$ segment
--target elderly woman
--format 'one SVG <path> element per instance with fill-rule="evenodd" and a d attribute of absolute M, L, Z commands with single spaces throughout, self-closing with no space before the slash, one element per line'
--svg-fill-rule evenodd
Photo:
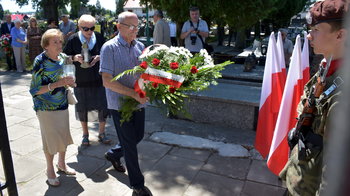
<path fill-rule="evenodd" d="M 46 158 L 47 168 L 47 183 L 51 186 L 57 186 L 61 184 L 56 176 L 53 164 L 54 155 L 58 152 L 58 164 L 56 165 L 58 170 L 68 175 L 75 175 L 75 171 L 67 166 L 65 162 L 66 147 L 73 143 L 69 127 L 69 121 L 68 104 L 65 86 L 75 86 L 75 81 L 73 76 L 62 77 L 63 71 L 63 66 L 66 59 L 66 55 L 62 53 L 63 34 L 59 30 L 55 29 L 49 29 L 42 35 L 41 45 L 44 50 L 45 51 L 37 56 L 34 61 L 32 79 L 30 87 L 30 92 L 33 97 L 34 109 L 40 124 L 41 133 L 44 153 Z"/>
<path fill-rule="evenodd" d="M 42 32 L 40 28 L 37 25 L 37 21 L 35 17 L 31 17 L 29 21 L 29 26 L 27 30 L 27 35 L 29 54 L 29 58 L 31 62 L 33 62 L 36 56 L 40 54 L 43 51 L 41 45 L 40 46 Z"/>
<path fill-rule="evenodd" d="M 24 30 L 21 26 L 21 22 L 19 19 L 15 19 L 17 20 L 14 20 L 15 27 L 12 28 L 10 33 L 12 38 L 12 40 L 11 44 L 13 48 L 16 63 L 17 71 L 18 72 L 23 72 L 25 68 L 26 65 L 25 60 L 25 47 L 27 43 L 27 41 L 25 29 Z"/>
<path fill-rule="evenodd" d="M 78 103 L 75 105 L 76 117 L 81 123 L 83 132 L 83 136 L 82 145 L 90 145 L 88 127 L 88 122 L 99 121 L 99 132 L 98 139 L 100 143 L 108 144 L 112 141 L 106 137 L 105 130 L 106 119 L 109 114 L 107 107 L 105 88 L 103 87 L 102 78 L 99 72 L 100 50 L 105 41 L 102 35 L 98 32 L 94 32 L 96 20 L 90 15 L 82 15 L 78 21 L 79 31 L 69 37 L 68 41 L 64 49 L 65 54 L 73 56 L 74 65 L 76 66 L 76 80 L 77 86 L 74 90 Z M 84 59 L 82 52 L 82 46 L 83 44 L 88 47 L 88 51 L 90 55 L 83 55 L 86 57 L 91 55 L 91 59 Z M 88 62 L 87 66 L 82 64 L 84 60 Z M 97 115 L 87 115 L 95 113 Z"/>

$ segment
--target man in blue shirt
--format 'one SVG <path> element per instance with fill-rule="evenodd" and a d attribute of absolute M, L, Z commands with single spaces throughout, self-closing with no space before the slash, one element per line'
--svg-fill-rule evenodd
<path fill-rule="evenodd" d="M 76 25 L 73 21 L 69 20 L 69 15 L 62 15 L 61 18 L 62 22 L 59 24 L 59 28 L 64 35 L 64 40 L 67 41 L 68 37 L 73 34 L 75 33 L 76 29 Z"/>
<path fill-rule="evenodd" d="M 144 105 L 148 99 L 147 97 L 141 98 L 138 93 L 135 92 L 133 87 L 135 82 L 140 76 L 134 75 L 127 75 L 117 81 L 111 81 L 115 76 L 122 72 L 140 64 L 138 58 L 141 54 L 145 46 L 140 42 L 136 41 L 136 37 L 138 32 L 138 19 L 136 14 L 129 12 L 124 12 L 119 14 L 117 27 L 119 31 L 118 35 L 104 44 L 101 50 L 100 59 L 101 63 L 100 70 L 103 80 L 103 84 L 106 88 L 107 101 L 114 123 L 121 146 L 118 145 L 114 148 L 109 150 L 105 155 L 106 159 L 112 162 L 115 169 L 120 172 L 124 172 L 125 170 L 120 161 L 120 157 L 124 156 L 128 173 L 130 184 L 133 189 L 133 195 L 138 196 L 148 196 L 152 195 L 148 188 L 144 186 L 144 177 L 140 169 L 138 160 L 137 145 L 142 139 L 144 135 L 145 114 Z M 133 113 L 131 120 L 122 124 L 120 122 L 121 114 L 118 110 L 121 108 L 120 97 L 127 96 L 134 98 L 140 103 L 140 107 L 141 109 Z"/>

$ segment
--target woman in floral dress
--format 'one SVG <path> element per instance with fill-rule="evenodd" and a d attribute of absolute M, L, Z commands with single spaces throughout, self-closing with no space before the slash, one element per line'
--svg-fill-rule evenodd
<path fill-rule="evenodd" d="M 29 26 L 27 32 L 27 38 L 29 46 L 29 58 L 31 62 L 33 62 L 36 56 L 40 54 L 43 50 L 40 44 L 41 40 L 42 32 L 40 28 L 38 27 L 36 18 L 35 17 L 31 17 L 29 21 Z"/>

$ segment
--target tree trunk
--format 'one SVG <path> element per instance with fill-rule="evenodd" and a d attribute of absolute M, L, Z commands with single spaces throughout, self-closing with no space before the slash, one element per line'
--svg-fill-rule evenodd
<path fill-rule="evenodd" d="M 237 35 L 235 44 L 235 48 L 239 49 L 243 49 L 247 46 L 245 46 L 246 38 L 246 34 L 245 30 L 241 30 L 237 32 Z"/>
<path fill-rule="evenodd" d="M 224 33 L 224 27 L 222 26 L 218 26 L 217 29 L 218 42 L 218 46 L 222 46 L 223 44 L 225 31 Z"/>
<path fill-rule="evenodd" d="M 57 0 L 43 0 L 41 3 L 41 5 L 43 9 L 45 18 L 46 18 L 50 19 L 51 18 L 58 21 L 59 16 L 58 15 L 58 4 Z"/>
<path fill-rule="evenodd" d="M 260 39 L 260 35 L 261 31 L 260 22 L 257 22 L 254 27 L 254 33 L 255 31 L 254 36 L 255 39 Z"/>

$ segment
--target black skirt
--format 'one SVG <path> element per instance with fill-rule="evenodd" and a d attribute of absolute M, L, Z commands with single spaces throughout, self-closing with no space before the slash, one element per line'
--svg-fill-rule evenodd
<path fill-rule="evenodd" d="M 106 97 L 105 88 L 103 87 L 75 87 L 74 90 L 75 95 L 78 101 L 79 102 L 75 105 L 76 119 L 83 122 L 94 122 L 98 120 L 100 122 L 105 122 L 106 119 L 109 115 L 109 111 L 107 107 L 107 101 Z"/>

